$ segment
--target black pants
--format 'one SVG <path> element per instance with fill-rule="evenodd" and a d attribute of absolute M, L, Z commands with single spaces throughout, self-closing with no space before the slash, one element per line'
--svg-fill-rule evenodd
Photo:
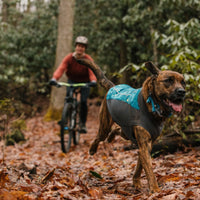
<path fill-rule="evenodd" d="M 87 100 L 89 96 L 90 92 L 90 88 L 88 87 L 82 87 L 81 90 L 81 95 L 80 104 L 81 102 L 80 111 L 80 117 L 81 123 L 85 124 L 87 120 L 88 107 L 87 106 Z M 71 90 L 73 90 L 73 88 L 68 87 L 67 90 L 67 96 L 69 96 Z M 68 83 L 76 83 L 76 82 L 69 80 L 68 79 Z"/>

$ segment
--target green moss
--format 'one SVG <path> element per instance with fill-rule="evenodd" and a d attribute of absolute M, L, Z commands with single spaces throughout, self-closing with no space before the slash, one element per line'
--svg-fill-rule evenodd
<path fill-rule="evenodd" d="M 6 146 L 10 146 L 15 144 L 15 142 L 12 138 L 8 138 L 7 140 L 6 138 Z"/>
<path fill-rule="evenodd" d="M 23 133 L 18 129 L 14 129 L 11 133 L 6 135 L 6 143 L 7 147 L 9 145 L 15 145 L 13 144 L 18 143 L 22 141 L 25 141 L 25 138 Z"/>
<path fill-rule="evenodd" d="M 25 139 L 24 135 L 19 129 L 15 129 L 10 135 L 10 139 L 11 137 L 16 143 L 17 141 L 17 143 L 21 141 L 25 141 Z"/>
<path fill-rule="evenodd" d="M 25 130 L 26 129 L 26 125 L 25 120 L 19 119 L 20 120 L 16 120 L 12 122 L 11 127 L 13 129 Z"/>
<path fill-rule="evenodd" d="M 61 119 L 62 109 L 57 109 L 59 110 L 53 109 L 51 108 L 53 107 L 49 107 L 49 110 L 48 108 L 46 115 L 45 113 L 44 119 L 45 121 L 60 120 Z"/>

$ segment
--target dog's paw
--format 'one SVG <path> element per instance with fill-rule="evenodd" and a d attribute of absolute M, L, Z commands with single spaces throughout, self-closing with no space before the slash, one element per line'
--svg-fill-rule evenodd
<path fill-rule="evenodd" d="M 89 150 L 89 154 L 91 155 L 94 155 L 96 152 Z"/>
<path fill-rule="evenodd" d="M 110 143 L 114 140 L 115 136 L 114 134 L 110 134 L 107 139 L 107 142 Z"/>
<path fill-rule="evenodd" d="M 92 145 L 89 150 L 89 154 L 92 155 L 94 155 L 97 151 L 97 147 Z"/>
<path fill-rule="evenodd" d="M 153 193 L 151 194 L 158 192 L 160 192 L 160 188 L 157 186 L 154 187 L 150 187 L 149 191 L 150 189 L 150 193 Z"/>
<path fill-rule="evenodd" d="M 137 179 L 133 179 L 133 187 L 137 190 L 141 190 L 142 187 L 141 184 L 140 180 Z"/>

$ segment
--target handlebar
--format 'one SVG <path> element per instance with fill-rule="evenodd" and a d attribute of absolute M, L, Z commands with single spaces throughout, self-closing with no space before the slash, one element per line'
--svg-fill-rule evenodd
<path fill-rule="evenodd" d="M 70 87 L 83 87 L 87 86 L 87 83 L 69 83 L 61 82 L 57 82 L 57 85 L 55 86 L 59 87 L 63 86 Z"/>
<path fill-rule="evenodd" d="M 51 82 L 50 84 L 57 87 L 65 86 L 68 87 L 92 87 L 96 86 L 96 82 L 81 83 L 71 83 L 61 82 L 53 81 L 53 85 Z"/>

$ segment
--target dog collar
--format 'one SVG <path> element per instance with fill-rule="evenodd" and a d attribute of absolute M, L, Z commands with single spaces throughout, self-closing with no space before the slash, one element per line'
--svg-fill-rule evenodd
<path fill-rule="evenodd" d="M 146 102 L 149 103 L 151 103 L 152 108 L 152 112 L 155 113 L 156 113 L 161 117 L 169 117 L 173 114 L 171 113 L 165 113 L 160 110 L 160 105 L 156 103 L 156 105 L 154 102 L 151 93 L 148 97 Z"/>
<path fill-rule="evenodd" d="M 148 97 L 146 102 L 149 103 L 151 103 L 152 107 L 152 111 L 153 113 L 157 113 L 160 117 L 169 117 L 173 114 L 172 113 L 166 114 L 168 113 L 163 113 L 160 109 L 160 108 L 159 104 L 155 104 L 153 100 L 151 93 Z"/>
<path fill-rule="evenodd" d="M 160 108 L 159 104 L 154 104 L 154 103 L 153 99 L 151 95 L 148 96 L 150 97 L 148 97 L 146 102 L 149 103 L 151 103 L 152 107 L 152 112 L 159 112 L 160 114 Z"/>

